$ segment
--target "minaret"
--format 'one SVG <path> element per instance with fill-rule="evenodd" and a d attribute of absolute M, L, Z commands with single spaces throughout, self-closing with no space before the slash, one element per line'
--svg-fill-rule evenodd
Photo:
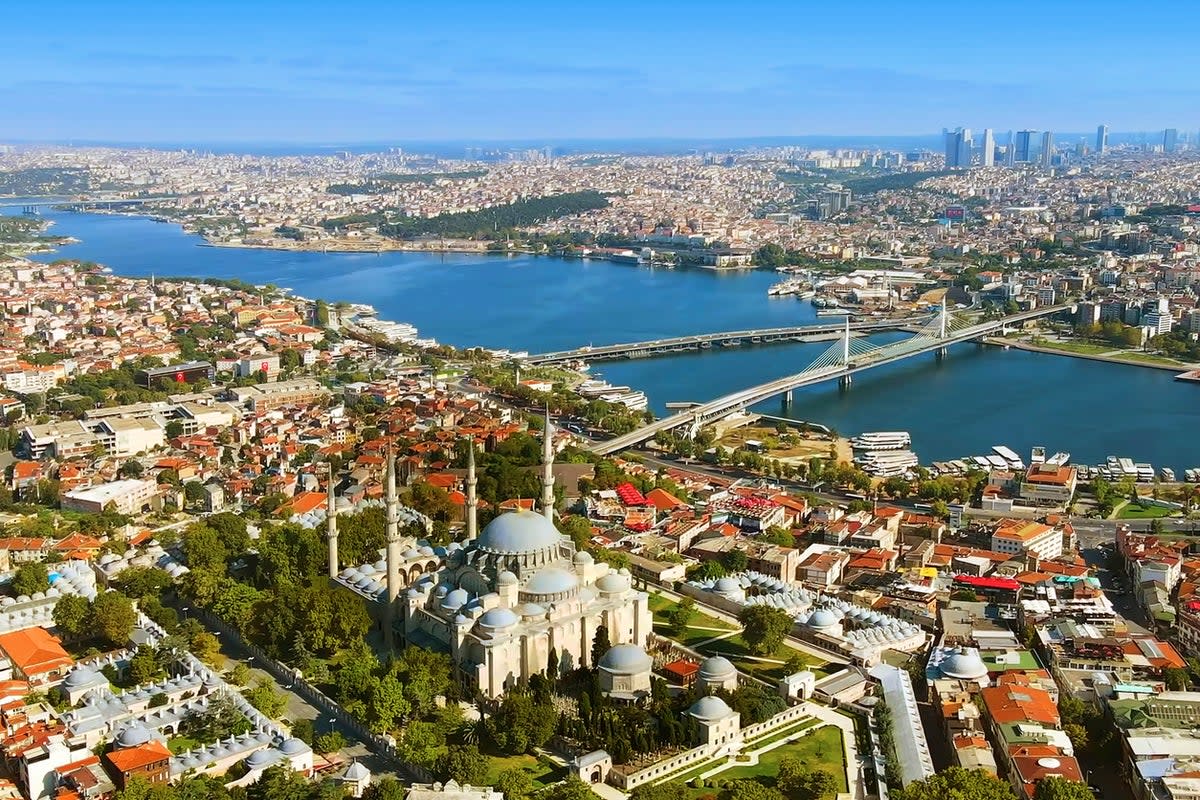
<path fill-rule="evenodd" d="M 387 576 L 386 585 L 387 601 L 384 618 L 384 638 L 390 650 L 394 645 L 393 623 L 396 603 L 400 588 L 399 569 L 400 565 L 399 504 L 396 482 L 395 465 L 395 458 L 389 447 L 387 455 L 387 465 L 385 485 L 386 495 L 386 558 Z"/>
<path fill-rule="evenodd" d="M 477 508 L 478 504 L 476 491 L 477 483 L 475 460 L 475 444 L 473 438 L 468 438 L 469 447 L 468 454 L 466 484 L 466 512 L 467 516 L 466 523 L 466 542 L 474 541 L 477 535 Z"/>
<path fill-rule="evenodd" d="M 553 439 L 553 429 L 548 406 L 546 410 L 544 429 L 543 467 L 542 490 L 542 514 L 548 521 L 553 522 L 554 512 L 554 485 L 553 464 L 554 460 Z"/>
<path fill-rule="evenodd" d="M 338 549 L 338 542 L 337 515 L 334 492 L 335 474 L 331 463 L 329 469 L 326 512 L 327 516 L 326 523 L 326 531 L 328 550 L 328 570 L 330 578 L 336 578 L 339 566 Z"/>

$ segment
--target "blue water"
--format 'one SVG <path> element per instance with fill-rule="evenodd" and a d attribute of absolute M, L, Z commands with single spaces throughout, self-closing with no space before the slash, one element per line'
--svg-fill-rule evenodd
<path fill-rule="evenodd" d="M 203 247 L 201 238 L 183 234 L 177 226 L 136 218 L 86 214 L 56 214 L 54 232 L 83 240 L 43 260 L 67 256 L 104 263 L 120 274 L 224 277 L 289 287 L 302 296 L 372 303 L 384 318 L 414 323 L 424 335 L 458 346 L 482 345 L 540 351 L 702 332 L 816 322 L 812 305 L 789 298 L 767 298 L 765 289 L 779 277 L 763 270 L 721 275 L 699 270 L 665 270 L 552 258 L 392 253 L 379 255 L 300 253 Z M 1200 386 L 1175 382 L 1171 372 L 966 344 L 954 346 L 943 362 L 928 354 L 858 375 L 848 391 L 829 383 L 797 391 L 787 415 L 831 425 L 846 434 L 867 430 L 909 430 L 923 460 L 942 460 L 985 453 L 1002 443 L 1025 455 L 1033 445 L 1072 452 L 1076 463 L 1100 463 L 1110 453 L 1180 470 L 1200 464 Z M 830 343 L 720 349 L 662 359 L 600 363 L 594 368 L 608 380 L 646 390 L 657 412 L 669 401 L 704 400 L 803 369 Z M 759 408 L 780 414 L 781 403 L 771 400 Z"/>

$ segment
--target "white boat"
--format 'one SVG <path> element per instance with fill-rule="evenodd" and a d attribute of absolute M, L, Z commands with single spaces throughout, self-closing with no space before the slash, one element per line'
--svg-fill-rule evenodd
<path fill-rule="evenodd" d="M 909 448 L 911 444 L 911 436 L 908 432 L 900 431 L 884 431 L 880 432 L 863 432 L 849 441 L 853 449 L 864 450 L 900 450 Z"/>
<path fill-rule="evenodd" d="M 1005 446 L 999 445 L 992 448 L 994 453 L 1004 459 L 1008 467 L 1015 470 L 1023 470 L 1025 465 L 1016 452 Z"/>
<path fill-rule="evenodd" d="M 810 300 L 815 297 L 816 293 L 815 290 L 810 289 L 808 290 L 804 290 L 797 293 L 797 297 L 802 300 Z"/>
<path fill-rule="evenodd" d="M 1047 464 L 1060 467 L 1065 466 L 1069 463 L 1071 455 L 1070 452 L 1062 451 L 1058 451 L 1047 460 Z"/>
<path fill-rule="evenodd" d="M 1197 469 L 1185 469 L 1184 475 L 1187 482 L 1195 482 L 1197 479 Z"/>
<path fill-rule="evenodd" d="M 616 392 L 603 395 L 599 398 L 606 402 L 623 405 L 633 410 L 644 410 L 648 405 L 648 399 L 644 392 L 638 391 L 627 391 L 623 392 Z"/>
<path fill-rule="evenodd" d="M 984 456 L 972 456 L 971 459 L 975 464 L 984 469 L 991 469 L 992 465 L 988 457 Z"/>
<path fill-rule="evenodd" d="M 1148 463 L 1137 463 L 1135 466 L 1136 475 L 1139 482 L 1153 482 L 1155 478 L 1155 471 L 1152 465 Z"/>
<path fill-rule="evenodd" d="M 1030 463 L 1033 465 L 1042 464 L 1045 460 L 1045 448 L 1040 446 L 1034 446 L 1031 451 Z"/>
<path fill-rule="evenodd" d="M 991 455 L 985 457 L 992 467 L 998 469 L 1008 469 L 1009 465 L 1007 460 L 1001 456 L 997 455 Z"/>
<path fill-rule="evenodd" d="M 1121 472 L 1126 475 L 1133 476 L 1137 474 L 1137 466 L 1130 458 L 1120 457 L 1118 460 L 1118 465 Z"/>
<path fill-rule="evenodd" d="M 1176 482 L 1176 476 L 1174 470 L 1168 467 L 1164 467 L 1160 469 L 1160 477 L 1165 482 Z"/>

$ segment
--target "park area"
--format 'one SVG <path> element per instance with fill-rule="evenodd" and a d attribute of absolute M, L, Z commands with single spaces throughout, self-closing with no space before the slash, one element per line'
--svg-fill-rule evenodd
<path fill-rule="evenodd" d="M 812 670 L 820 678 L 827 674 L 822 668 L 826 663 L 783 642 L 771 652 L 760 656 L 754 656 L 740 632 L 741 626 L 712 616 L 694 607 L 686 617 L 686 625 L 677 628 L 674 623 L 680 606 L 678 602 L 659 594 L 651 594 L 649 604 L 654 616 L 654 625 L 657 632 L 705 655 L 721 655 L 727 657 L 739 670 L 769 682 L 773 682 L 800 668 Z"/>

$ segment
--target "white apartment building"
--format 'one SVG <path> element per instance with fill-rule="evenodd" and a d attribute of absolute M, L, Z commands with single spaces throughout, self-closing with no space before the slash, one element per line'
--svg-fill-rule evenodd
<path fill-rule="evenodd" d="M 991 549 L 997 552 L 1019 556 L 1033 556 L 1039 559 L 1054 559 L 1063 553 L 1063 533 L 1057 528 L 1030 521 L 1020 520 L 1004 520 L 993 534 L 991 540 Z"/>

